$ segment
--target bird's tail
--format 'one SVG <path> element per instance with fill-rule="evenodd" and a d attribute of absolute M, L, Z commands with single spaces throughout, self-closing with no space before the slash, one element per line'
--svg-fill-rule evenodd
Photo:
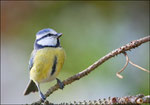
<path fill-rule="evenodd" d="M 37 92 L 38 90 L 37 86 L 36 85 L 33 81 L 34 80 L 30 80 L 24 92 L 24 95 L 27 95 L 31 92 Z"/>

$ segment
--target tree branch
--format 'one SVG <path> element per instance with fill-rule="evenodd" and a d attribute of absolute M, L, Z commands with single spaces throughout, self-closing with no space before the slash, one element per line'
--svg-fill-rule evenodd
<path fill-rule="evenodd" d="M 150 97 L 148 94 L 147 96 L 140 94 L 139 94 L 135 96 L 131 96 L 117 97 L 111 97 L 95 100 L 94 100 L 84 101 L 86 100 L 77 102 L 76 101 L 68 103 L 61 103 L 56 105 L 138 105 L 146 103 L 150 103 Z M 54 105 L 53 103 L 49 103 L 47 100 L 44 104 L 45 105 Z"/>
<path fill-rule="evenodd" d="M 91 65 L 86 69 L 78 73 L 73 76 L 72 76 L 67 79 L 63 81 L 64 85 L 64 86 L 73 83 L 71 82 L 76 82 L 74 81 L 78 80 L 83 77 L 87 75 L 96 68 L 102 64 L 109 59 L 113 57 L 122 53 L 126 53 L 125 52 L 137 47 L 144 43 L 148 42 L 149 40 L 150 42 L 150 36 L 146 36 L 146 37 L 136 40 L 132 41 L 129 43 L 119 48 L 114 50 L 103 57 L 101 58 L 97 61 Z M 48 90 L 45 95 L 45 97 L 47 97 L 53 93 L 55 91 L 59 89 L 59 87 L 57 83 L 56 85 L 55 85 L 49 89 Z M 34 103 L 31 104 L 41 104 L 42 102 L 41 98 L 40 100 Z"/>

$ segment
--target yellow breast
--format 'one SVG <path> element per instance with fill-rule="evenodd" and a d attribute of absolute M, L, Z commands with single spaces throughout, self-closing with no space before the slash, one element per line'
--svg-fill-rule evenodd
<path fill-rule="evenodd" d="M 44 48 L 37 51 L 33 61 L 33 66 L 30 71 L 30 79 L 31 79 L 36 82 L 40 83 L 41 82 L 45 82 L 50 81 L 56 78 L 56 77 L 60 71 L 64 63 L 65 56 L 65 52 L 64 52 L 63 48 L 59 47 L 58 48 L 54 48 L 46 47 L 48 48 Z M 54 63 L 56 57 L 56 65 L 55 70 L 53 70 L 54 66 Z M 55 73 L 52 73 L 53 72 Z"/>

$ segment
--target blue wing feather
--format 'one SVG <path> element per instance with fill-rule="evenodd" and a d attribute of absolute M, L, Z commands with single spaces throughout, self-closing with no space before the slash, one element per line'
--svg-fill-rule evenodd
<path fill-rule="evenodd" d="M 30 58 L 29 63 L 28 69 L 31 70 L 32 67 L 34 63 L 34 57 L 36 52 L 37 51 L 33 50 Z"/>

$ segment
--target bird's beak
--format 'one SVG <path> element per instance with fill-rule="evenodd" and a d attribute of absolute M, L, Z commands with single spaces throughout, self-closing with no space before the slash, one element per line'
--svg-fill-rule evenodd
<path fill-rule="evenodd" d="M 58 38 L 62 36 L 62 33 L 57 33 Z"/>

